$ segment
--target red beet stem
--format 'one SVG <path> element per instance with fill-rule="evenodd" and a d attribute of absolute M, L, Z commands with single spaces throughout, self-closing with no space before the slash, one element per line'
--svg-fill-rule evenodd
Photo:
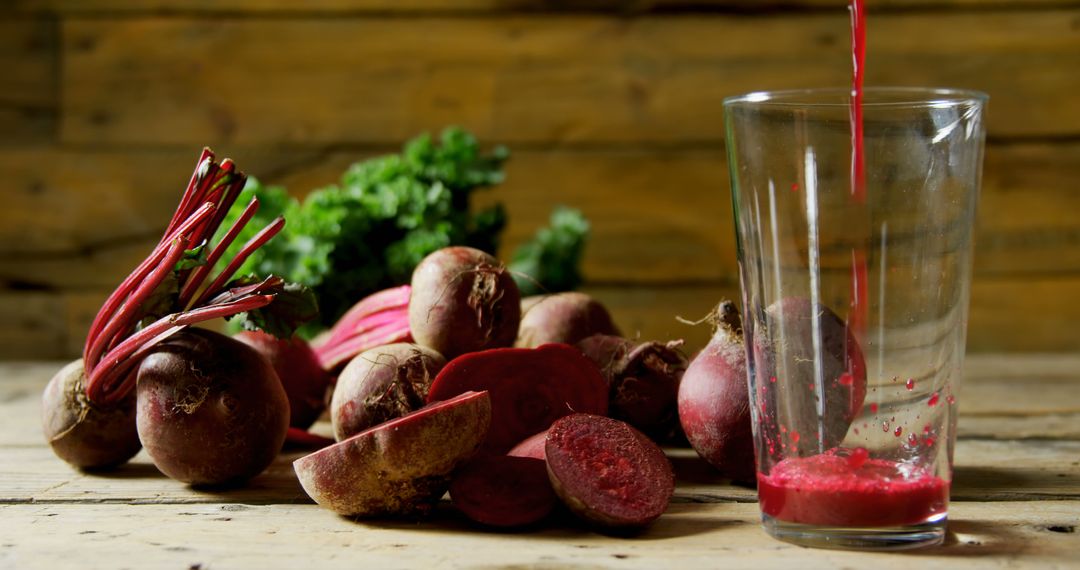
<path fill-rule="evenodd" d="M 235 257 L 230 261 L 226 267 L 203 292 L 195 303 L 196 306 L 200 305 L 213 294 L 226 284 L 247 258 L 256 250 L 279 233 L 285 224 L 284 218 L 279 216 L 249 240 Z"/>
<path fill-rule="evenodd" d="M 411 286 L 405 285 L 383 290 L 372 294 L 359 301 L 340 318 L 324 341 L 312 347 L 314 348 L 329 347 L 372 328 L 371 317 L 385 311 L 392 311 L 396 309 L 407 309 L 408 304 L 411 293 Z"/>
<path fill-rule="evenodd" d="M 286 434 L 285 444 L 288 446 L 316 450 L 327 447 L 336 443 L 336 440 L 329 438 L 295 427 L 289 427 Z"/>
<path fill-rule="evenodd" d="M 237 220 L 233 224 L 219 242 L 209 253 L 205 264 L 197 268 L 185 282 L 178 301 L 179 306 L 186 307 L 198 289 L 203 283 L 210 272 L 227 249 L 232 243 L 257 211 L 259 207 L 259 202 L 257 198 L 253 198 Z"/>
<path fill-rule="evenodd" d="M 170 235 L 177 226 L 185 219 L 190 216 L 188 211 L 196 202 L 192 199 L 196 189 L 202 182 L 213 163 L 214 154 L 208 147 L 204 147 L 197 162 L 196 169 L 193 171 L 192 176 L 182 196 L 181 202 L 178 207 L 169 223 L 165 232 L 165 236 Z"/>
<path fill-rule="evenodd" d="M 378 327 L 364 331 L 334 345 L 325 345 L 315 350 L 317 358 L 325 370 L 333 370 L 353 357 L 367 350 L 379 346 L 399 342 L 411 342 L 412 340 L 407 320 L 407 310 L 401 310 L 397 320 Z"/>

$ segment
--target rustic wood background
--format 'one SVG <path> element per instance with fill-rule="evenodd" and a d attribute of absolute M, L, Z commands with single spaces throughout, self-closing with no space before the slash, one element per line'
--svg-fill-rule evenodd
<path fill-rule="evenodd" d="M 585 265 L 590 290 L 612 306 L 623 328 L 650 336 L 683 336 L 699 347 L 708 332 L 678 323 L 673 316 L 699 317 L 721 296 L 736 294 L 735 251 L 722 137 L 721 97 L 753 89 L 843 85 L 849 80 L 848 23 L 844 0 L 588 0 L 3 0 L 0 11 L 0 358 L 50 358 L 76 355 L 89 321 L 107 292 L 158 238 L 203 144 L 211 146 L 263 180 L 302 192 L 334 180 L 351 161 L 393 148 L 420 131 L 461 123 L 489 143 L 507 143 L 513 151 L 506 184 L 483 200 L 503 200 L 511 213 L 508 246 L 518 243 L 544 222 L 552 205 L 563 202 L 583 208 L 595 226 Z M 969 339 L 971 351 L 1064 351 L 1080 349 L 1080 62 L 1080 2 L 1061 0 L 870 0 L 868 84 L 972 87 L 990 92 L 989 135 L 980 215 Z"/>

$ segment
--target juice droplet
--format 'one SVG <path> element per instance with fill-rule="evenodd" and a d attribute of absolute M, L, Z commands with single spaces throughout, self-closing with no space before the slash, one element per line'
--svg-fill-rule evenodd
<path fill-rule="evenodd" d="M 930 424 L 926 424 L 925 426 L 924 424 L 923 432 L 926 434 L 930 434 L 932 429 Z"/>
<path fill-rule="evenodd" d="M 918 439 L 914 433 L 910 433 L 912 434 L 909 434 L 908 441 L 909 445 L 915 447 L 918 443 Z"/>
<path fill-rule="evenodd" d="M 939 399 L 939 394 L 940 393 L 936 392 L 932 394 L 928 400 L 927 404 L 932 407 L 937 405 L 936 404 L 938 403 Z"/>
<path fill-rule="evenodd" d="M 933 446 L 935 442 L 936 441 L 934 437 L 930 436 L 926 436 L 924 439 L 925 444 L 928 446 Z"/>
<path fill-rule="evenodd" d="M 793 183 L 791 186 L 791 192 L 798 192 L 799 188 L 799 184 L 797 183 Z"/>
<path fill-rule="evenodd" d="M 780 432 L 782 433 L 786 433 L 787 431 L 787 430 L 786 426 L 781 425 L 780 428 Z"/>
<path fill-rule="evenodd" d="M 769 378 L 771 383 L 776 383 L 777 381 L 777 380 L 776 376 L 773 376 Z"/>
<path fill-rule="evenodd" d="M 871 412 L 873 413 L 877 413 L 878 409 L 878 404 L 874 403 L 871 403 L 869 407 Z"/>
<path fill-rule="evenodd" d="M 838 380 L 838 383 L 843 386 L 852 386 L 854 383 L 854 379 L 852 375 L 848 372 L 843 372 L 845 373 L 841 374 Z"/>
<path fill-rule="evenodd" d="M 854 470 L 859 468 L 866 462 L 869 457 L 869 453 L 865 448 L 859 447 L 851 451 L 851 452 L 847 459 L 849 467 Z"/>
<path fill-rule="evenodd" d="M 956 401 L 956 400 L 955 396 L 951 394 L 947 396 L 947 401 L 949 405 L 955 405 Z"/>
<path fill-rule="evenodd" d="M 905 384 L 906 390 L 910 391 L 914 390 L 915 386 L 915 381 L 913 378 L 909 378 L 906 382 Z"/>
<path fill-rule="evenodd" d="M 900 437 L 902 434 L 903 430 L 902 426 L 899 426 L 895 428 L 894 432 L 893 432 L 895 437 Z"/>
<path fill-rule="evenodd" d="M 883 432 L 888 432 L 890 426 L 888 421 L 883 421 L 882 424 L 882 428 Z"/>
<path fill-rule="evenodd" d="M 793 430 L 790 435 L 791 439 L 793 443 L 797 443 L 800 439 L 800 435 L 798 431 Z"/>

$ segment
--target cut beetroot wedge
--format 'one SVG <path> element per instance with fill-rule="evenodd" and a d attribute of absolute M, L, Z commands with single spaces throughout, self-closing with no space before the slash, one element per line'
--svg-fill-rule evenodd
<path fill-rule="evenodd" d="M 477 451 L 487 432 L 491 416 L 491 403 L 487 392 L 467 392 L 454 398 L 425 407 L 412 413 L 371 428 L 336 444 L 296 460 L 293 465 L 303 488 L 317 503 L 342 515 L 361 517 L 420 514 L 429 510 L 448 488 L 452 471 Z"/>
<path fill-rule="evenodd" d="M 467 354 L 453 360 L 437 375 L 428 393 L 428 402 L 443 400 L 467 391 L 489 391 L 492 399 L 492 424 L 482 448 L 486 453 L 503 454 L 527 437 L 547 429 L 558 418 L 577 412 L 606 415 L 608 405 L 607 384 L 598 367 L 577 349 L 566 344 L 547 344 L 534 349 L 500 348 Z"/>
<path fill-rule="evenodd" d="M 626 423 L 617 420 L 588 414 L 575 414 L 556 421 L 548 432 L 545 451 L 549 477 L 558 496 L 576 515 L 598 526 L 614 529 L 631 529 L 645 526 L 661 515 L 667 508 L 674 489 L 674 473 L 670 462 L 659 447 L 643 434 Z"/>
<path fill-rule="evenodd" d="M 519 527 L 535 523 L 546 517 L 553 509 L 558 501 L 551 487 L 544 460 L 534 458 L 493 455 L 483 455 L 469 462 L 456 474 L 449 490 L 453 505 L 470 519 L 481 524 L 496 527 Z"/>

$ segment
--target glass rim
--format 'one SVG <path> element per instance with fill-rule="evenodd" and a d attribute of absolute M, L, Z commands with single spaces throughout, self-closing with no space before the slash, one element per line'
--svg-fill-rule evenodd
<path fill-rule="evenodd" d="M 952 106 L 967 104 L 985 104 L 990 95 L 980 91 L 964 89 L 925 87 L 865 87 L 863 93 L 863 108 L 910 108 Z M 755 91 L 724 98 L 722 103 L 725 108 L 738 106 L 794 108 L 829 108 L 850 106 L 851 88 L 807 88 L 803 89 L 769 90 Z"/>

